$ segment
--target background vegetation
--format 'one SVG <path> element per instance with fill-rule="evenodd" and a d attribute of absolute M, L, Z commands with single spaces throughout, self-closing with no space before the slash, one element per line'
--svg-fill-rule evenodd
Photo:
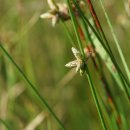
<path fill-rule="evenodd" d="M 0 39 L 2 44 L 20 67 L 29 79 L 37 88 L 40 93 L 46 100 L 52 109 L 62 122 L 67 130 L 101 130 L 102 128 L 95 104 L 93 100 L 90 88 L 86 77 L 75 73 L 75 70 L 70 70 L 65 67 L 65 64 L 69 61 L 74 58 L 71 49 L 71 45 L 63 26 L 64 25 L 60 22 L 53 28 L 50 20 L 44 20 L 39 18 L 40 14 L 44 12 L 49 8 L 45 0 L 36 0 L 0 0 Z M 8 129 L 2 124 L 4 124 L 12 130 L 56 130 L 60 129 L 58 125 L 52 116 L 42 104 L 38 98 L 14 66 L 4 53 L 0 49 L 0 118 L 1 122 L 0 126 L 0 130 Z M 105 9 L 107 11 L 113 26 L 113 28 L 118 39 L 122 50 L 129 67 L 130 67 L 129 50 L 130 47 L 129 40 L 130 31 L 129 12 L 126 11 L 125 4 L 128 1 L 116 0 L 104 0 Z M 124 124 L 126 123 L 127 128 L 122 127 L 119 129 L 126 130 L 130 128 L 130 118 L 129 103 L 126 98 L 124 93 L 118 88 L 116 83 L 113 80 L 106 67 L 104 67 L 105 75 L 112 92 L 117 102 L 116 103 L 118 107 L 121 111 L 120 116 L 125 115 Z M 121 69 L 125 73 L 123 66 L 109 28 L 106 21 L 99 1 L 92 0 L 93 4 L 110 45 L 112 50 Z M 108 115 L 112 116 L 113 106 L 109 105 L 105 96 L 105 93 L 99 81 L 98 75 L 94 69 L 92 59 L 88 63 L 89 69 L 96 87 L 99 96 L 106 104 L 104 103 L 108 111 Z M 67 23 L 74 38 L 75 38 L 73 29 L 69 20 Z M 116 121 L 121 125 L 121 122 Z M 88 8 L 87 4 L 85 8 Z"/>

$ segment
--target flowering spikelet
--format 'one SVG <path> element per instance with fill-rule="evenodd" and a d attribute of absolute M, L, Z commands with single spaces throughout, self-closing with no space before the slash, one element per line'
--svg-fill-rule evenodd
<path fill-rule="evenodd" d="M 39 16 L 43 19 L 51 19 L 52 21 L 52 26 L 54 27 L 56 24 L 57 22 L 58 24 L 59 20 L 66 21 L 70 19 L 69 11 L 68 8 L 67 4 L 63 3 L 62 4 L 60 3 L 55 3 L 54 0 L 47 0 L 48 4 L 50 8 L 50 10 L 45 13 L 44 13 Z M 79 2 L 79 6 L 80 4 L 82 8 L 83 5 L 83 1 L 81 0 Z M 76 14 L 76 9 L 74 5 L 73 9 Z"/>
<path fill-rule="evenodd" d="M 62 19 L 64 21 L 69 19 L 70 18 L 69 15 L 68 8 L 66 4 L 62 4 L 58 3 L 56 4 L 53 0 L 49 0 L 47 1 L 50 8 L 51 9 L 47 12 L 40 15 L 41 18 L 46 19 L 51 19 L 52 21 L 52 26 L 54 27 L 59 20 Z"/>
<path fill-rule="evenodd" d="M 84 58 L 83 57 L 81 54 L 76 48 L 72 47 L 72 51 L 74 56 L 75 56 L 76 60 L 71 61 L 65 65 L 65 66 L 69 68 L 74 68 L 72 67 L 76 68 L 76 72 L 80 72 L 80 75 L 83 75 L 85 71 L 86 60 L 87 62 L 88 60 L 90 56 L 90 54 L 88 57 Z"/>

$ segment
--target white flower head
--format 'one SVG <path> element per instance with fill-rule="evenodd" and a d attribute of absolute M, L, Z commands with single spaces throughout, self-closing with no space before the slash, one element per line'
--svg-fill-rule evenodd
<path fill-rule="evenodd" d="M 66 67 L 71 68 L 76 68 L 76 72 L 80 72 L 80 75 L 83 75 L 85 71 L 85 69 L 86 61 L 87 61 L 89 57 L 85 58 L 85 60 L 84 60 L 82 55 L 81 54 L 76 48 L 72 47 L 72 51 L 76 59 L 76 60 L 70 62 L 65 65 Z"/>
<path fill-rule="evenodd" d="M 57 5 L 53 0 L 49 0 L 47 1 L 50 8 L 50 10 L 46 13 L 41 14 L 40 17 L 44 19 L 51 19 L 52 21 L 52 25 L 53 27 L 57 24 L 55 23 L 58 23 L 61 18 L 63 21 L 70 19 L 68 18 L 70 18 L 68 8 L 66 4 L 61 4 L 57 3 Z"/>

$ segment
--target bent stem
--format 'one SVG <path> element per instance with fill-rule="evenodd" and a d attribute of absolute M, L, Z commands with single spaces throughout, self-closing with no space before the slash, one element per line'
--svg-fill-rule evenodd
<path fill-rule="evenodd" d="M 2 45 L 2 43 L 0 43 L 0 47 L 1 49 L 7 57 L 12 63 L 18 71 L 29 85 L 31 88 L 41 101 L 43 105 L 44 106 L 45 106 L 50 114 L 51 114 L 58 124 L 62 129 L 62 130 L 66 130 L 62 123 L 56 115 L 48 104 L 46 100 L 42 97 L 36 88 L 36 86 L 34 86 L 30 80 L 29 80 L 21 69 L 17 64 L 6 50 Z"/>

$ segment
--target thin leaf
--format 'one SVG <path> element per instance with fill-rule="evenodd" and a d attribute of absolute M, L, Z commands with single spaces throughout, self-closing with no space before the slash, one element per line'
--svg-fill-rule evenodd
<path fill-rule="evenodd" d="M 1 42 L 0 44 L 0 47 L 1 49 L 7 57 L 12 63 L 18 71 L 29 85 L 31 88 L 41 101 L 43 105 L 47 108 L 48 112 L 51 114 L 58 124 L 62 129 L 62 130 L 66 130 L 62 123 L 56 115 L 48 104 L 45 98 L 42 97 L 36 88 L 32 83 L 26 76 L 19 66 L 17 64 L 6 50 L 3 46 Z"/>

